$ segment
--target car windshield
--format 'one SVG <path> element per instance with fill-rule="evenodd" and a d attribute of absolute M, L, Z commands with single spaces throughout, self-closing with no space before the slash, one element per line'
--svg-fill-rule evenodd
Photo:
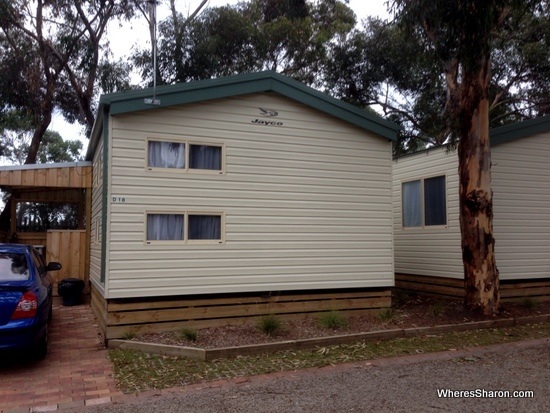
<path fill-rule="evenodd" d="M 15 281 L 26 280 L 29 278 L 30 274 L 25 254 L 21 253 L 14 253 L 0 252 L 0 281 Z"/>

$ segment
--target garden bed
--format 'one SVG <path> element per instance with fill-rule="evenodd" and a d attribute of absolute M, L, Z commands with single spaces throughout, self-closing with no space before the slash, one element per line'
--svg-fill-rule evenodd
<path fill-rule="evenodd" d="M 406 335 L 405 331 L 415 331 L 420 332 L 427 327 L 457 325 L 461 324 L 470 325 L 474 322 L 486 322 L 481 324 L 486 326 L 497 325 L 498 320 L 512 325 L 516 319 L 546 314 L 550 314 L 550 302 L 537 302 L 530 299 L 515 303 L 506 303 L 497 317 L 487 317 L 465 310 L 461 301 L 442 301 L 427 297 L 413 296 L 405 299 L 397 297 L 395 306 L 376 315 L 346 316 L 345 312 L 330 313 L 310 316 L 301 319 L 285 321 L 276 320 L 282 324 L 270 334 L 266 334 L 266 325 L 271 321 L 259 319 L 257 324 L 251 325 L 215 327 L 196 330 L 182 328 L 178 331 L 139 335 L 129 338 L 130 341 L 200 349 L 224 349 L 237 347 L 260 346 L 269 349 L 269 344 L 287 342 L 291 345 L 301 341 L 308 341 L 313 344 L 321 338 L 332 338 L 342 336 L 361 337 L 361 333 L 398 331 L 397 335 Z M 343 320 L 331 326 L 327 319 Z"/>

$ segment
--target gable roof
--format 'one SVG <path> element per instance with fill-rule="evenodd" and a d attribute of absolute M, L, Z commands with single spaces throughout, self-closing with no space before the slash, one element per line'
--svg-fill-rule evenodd
<path fill-rule="evenodd" d="M 378 116 L 358 107 L 334 98 L 325 93 L 316 90 L 286 76 L 270 71 L 258 72 L 260 73 L 245 74 L 173 85 L 157 87 L 155 91 L 151 88 L 103 95 L 100 98 L 98 112 L 92 131 L 86 159 L 90 159 L 94 151 L 103 130 L 105 118 L 113 115 L 160 108 L 169 106 L 185 104 L 255 93 L 268 92 L 274 92 L 336 117 L 361 128 L 391 140 L 396 140 L 399 126 Z M 145 103 L 146 99 L 152 100 L 154 91 L 155 104 Z"/>

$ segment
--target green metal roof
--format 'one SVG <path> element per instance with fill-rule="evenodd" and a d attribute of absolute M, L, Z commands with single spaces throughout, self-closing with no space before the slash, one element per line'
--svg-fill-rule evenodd
<path fill-rule="evenodd" d="M 286 76 L 270 71 L 239 75 L 215 79 L 202 80 L 195 82 L 157 87 L 155 91 L 151 88 L 103 95 L 100 97 L 98 113 L 92 132 L 90 143 L 86 159 L 90 159 L 93 155 L 98 140 L 101 135 L 104 116 L 114 115 L 154 109 L 165 107 L 262 92 L 273 92 L 309 106 L 322 112 L 329 114 L 373 133 L 392 140 L 396 140 L 399 126 L 365 110 L 332 97 L 325 93 L 320 92 Z M 158 104 L 151 104 L 145 103 L 145 99 L 153 99 L 153 91 Z"/>
<path fill-rule="evenodd" d="M 496 145 L 510 141 L 534 135 L 540 133 L 550 131 L 550 115 L 540 117 L 516 123 L 495 128 L 490 130 L 491 145 Z"/>

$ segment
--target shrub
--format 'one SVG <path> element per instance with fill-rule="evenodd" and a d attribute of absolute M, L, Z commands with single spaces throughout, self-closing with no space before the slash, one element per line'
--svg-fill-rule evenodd
<path fill-rule="evenodd" d="M 136 334 L 134 332 L 130 331 L 126 331 L 125 333 L 124 331 L 123 338 L 125 340 L 131 340 L 136 337 Z"/>
<path fill-rule="evenodd" d="M 339 311 L 334 310 L 323 313 L 319 316 L 319 322 L 323 327 L 332 329 L 336 329 L 344 327 L 348 324 L 346 317 Z"/>
<path fill-rule="evenodd" d="M 265 315 L 261 317 L 258 323 L 258 328 L 264 333 L 269 336 L 273 336 L 277 334 L 281 330 L 282 326 L 282 322 L 280 318 L 273 314 L 268 314 L 270 315 Z"/>
<path fill-rule="evenodd" d="M 188 328 L 182 328 L 180 331 L 182 337 L 188 340 L 193 342 L 197 341 L 198 337 L 198 333 L 196 329 Z"/>

